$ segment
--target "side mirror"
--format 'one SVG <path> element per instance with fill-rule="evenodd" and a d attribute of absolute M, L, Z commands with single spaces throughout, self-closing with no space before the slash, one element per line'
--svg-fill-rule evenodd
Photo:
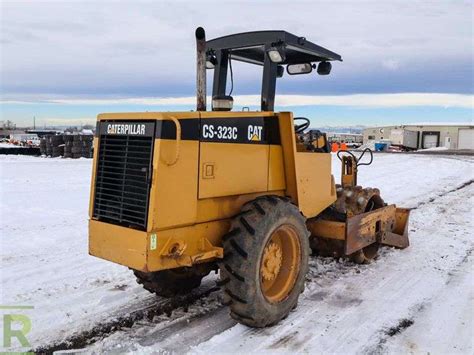
<path fill-rule="evenodd" d="M 313 69 L 313 67 L 311 63 L 305 63 L 301 64 L 291 64 L 287 65 L 286 69 L 288 74 L 290 75 L 294 75 L 307 74 L 311 73 Z"/>
<path fill-rule="evenodd" d="M 320 62 L 317 68 L 317 73 L 320 75 L 327 75 L 331 72 L 332 66 L 333 65 L 329 62 Z"/>

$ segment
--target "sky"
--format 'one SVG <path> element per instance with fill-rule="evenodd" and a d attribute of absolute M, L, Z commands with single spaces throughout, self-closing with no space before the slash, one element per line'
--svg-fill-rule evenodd
<path fill-rule="evenodd" d="M 37 125 L 71 125 L 92 123 L 100 112 L 185 111 L 194 109 L 195 79 L 195 52 L 194 31 L 197 26 L 204 26 L 208 39 L 234 33 L 271 29 L 286 30 L 342 55 L 344 62 L 335 62 L 330 76 L 319 76 L 315 73 L 293 77 L 286 75 L 277 82 L 276 111 L 293 111 L 296 115 L 309 117 L 315 126 L 377 125 L 422 122 L 473 122 L 473 76 L 473 1 L 258 1 L 152 1 L 0 1 L 0 87 L 1 99 L 0 120 L 10 120 L 19 125 L 31 125 L 35 116 Z M 236 111 L 245 106 L 258 110 L 262 68 L 242 63 L 234 63 L 234 95 Z"/>

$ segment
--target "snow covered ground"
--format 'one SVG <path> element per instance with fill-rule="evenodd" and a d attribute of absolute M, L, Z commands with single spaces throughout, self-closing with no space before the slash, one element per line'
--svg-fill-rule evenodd
<path fill-rule="evenodd" d="M 2 142 L 0 142 L 0 148 L 18 148 L 19 146 L 14 145 L 14 144 Z"/>
<path fill-rule="evenodd" d="M 31 305 L 35 308 L 27 311 L 33 326 L 28 336 L 32 348 L 48 348 L 67 339 L 75 339 L 76 348 L 86 346 L 83 340 L 94 335 L 102 335 L 92 344 L 87 345 L 87 352 L 136 351 L 147 353 L 158 351 L 205 353 L 293 352 L 360 353 L 472 353 L 474 296 L 472 272 L 474 183 L 474 161 L 472 157 L 393 154 L 376 154 L 373 165 L 360 168 L 359 183 L 365 186 L 379 187 L 385 201 L 413 208 L 410 225 L 410 247 L 402 251 L 385 248 L 377 261 L 369 265 L 358 266 L 346 261 L 312 257 L 307 286 L 295 311 L 279 325 L 268 329 L 251 329 L 235 323 L 219 301 L 220 291 L 205 292 L 212 287 L 214 275 L 208 277 L 201 288 L 205 295 L 198 300 L 188 300 L 184 309 L 149 294 L 136 284 L 132 275 L 126 268 L 89 256 L 87 249 L 87 219 L 91 165 L 91 160 L 48 159 L 22 156 L 0 156 L 0 265 L 0 305 Z M 157 304 L 168 310 L 148 317 L 141 316 L 146 309 L 157 309 Z M 338 161 L 334 158 L 334 173 L 337 179 L 340 171 Z M 135 319 L 126 321 L 131 314 Z"/>

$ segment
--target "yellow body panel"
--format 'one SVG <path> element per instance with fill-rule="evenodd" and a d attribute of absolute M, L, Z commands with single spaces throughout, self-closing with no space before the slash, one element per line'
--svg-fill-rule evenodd
<path fill-rule="evenodd" d="M 189 170 L 197 171 L 198 165 L 199 143 L 194 141 L 181 141 L 179 149 L 179 158 L 174 165 L 167 165 L 167 159 L 171 159 L 175 149 L 175 141 L 156 139 L 154 149 L 154 156 L 160 159 L 154 159 L 153 170 L 153 176 L 149 215 L 152 221 L 149 225 L 150 230 L 157 230 L 191 224 L 196 223 L 197 205 L 198 175 L 193 173 Z"/>
<path fill-rule="evenodd" d="M 148 242 L 147 233 L 140 231 L 111 224 L 96 221 L 91 219 L 89 222 L 89 254 L 130 267 L 137 270 L 145 270 L 147 267 L 147 248 Z"/>
<path fill-rule="evenodd" d="M 285 172 L 283 154 L 281 145 L 269 145 L 269 160 L 268 183 L 268 191 L 284 190 L 286 189 L 285 176 Z"/>
<path fill-rule="evenodd" d="M 98 121 L 131 121 L 135 120 L 172 121 L 178 132 L 185 132 L 187 120 L 212 122 L 216 120 L 256 118 L 276 121 L 279 128 L 279 142 L 266 143 L 256 141 L 265 137 L 252 136 L 252 141 L 245 144 L 234 142 L 211 142 L 198 139 L 172 139 L 158 138 L 154 140 L 151 183 L 147 225 L 145 231 L 141 231 L 95 220 L 93 214 L 96 169 L 100 140 L 96 138 L 94 142 L 95 149 L 91 196 L 89 234 L 91 254 L 138 270 L 153 271 L 186 266 L 222 258 L 221 238 L 228 231 L 230 219 L 240 212 L 242 205 L 260 195 L 272 194 L 291 197 L 306 217 L 314 217 L 335 200 L 335 189 L 331 174 L 331 161 L 329 153 L 297 153 L 291 113 L 255 112 L 148 112 L 138 113 L 102 114 L 98 116 Z M 252 132 L 249 127 L 249 137 Z"/>
<path fill-rule="evenodd" d="M 282 150 L 283 159 L 285 170 L 286 191 L 286 195 L 292 199 L 294 203 L 298 204 L 298 198 L 296 174 L 296 165 L 295 161 L 296 145 L 293 122 L 293 115 L 288 112 L 281 112 L 278 117 L 280 130 Z"/>
<path fill-rule="evenodd" d="M 200 199 L 197 202 L 197 223 L 203 223 L 201 222 L 220 220 L 230 218 L 239 213 L 243 204 L 254 199 L 259 196 L 269 194 L 266 192 L 261 192 L 259 193 L 247 194 L 214 198 Z M 285 196 L 285 190 L 275 190 L 270 193 L 273 195 Z"/>
<path fill-rule="evenodd" d="M 331 155 L 327 153 L 296 152 L 295 157 L 296 167 L 298 202 L 300 209 L 305 216 L 310 217 L 316 216 L 328 206 L 337 200 L 336 194 L 333 185 L 332 177 L 330 173 L 331 169 Z"/>
<path fill-rule="evenodd" d="M 98 151 L 97 146 L 98 148 L 98 141 L 99 141 L 97 137 L 94 137 L 93 142 L 93 147 L 95 147 L 93 151 L 93 160 L 94 164 L 92 165 L 91 186 L 90 192 L 89 197 L 90 195 L 89 202 L 89 216 L 90 218 L 93 214 L 93 202 L 94 198 L 95 188 L 96 170 L 97 166 L 96 162 L 97 162 Z"/>
<path fill-rule="evenodd" d="M 228 196 L 267 191 L 268 183 L 269 145 L 235 144 L 229 144 L 205 142 L 200 144 L 199 198 L 202 199 L 213 197 Z M 238 160 L 230 158 L 231 157 L 238 157 Z"/>

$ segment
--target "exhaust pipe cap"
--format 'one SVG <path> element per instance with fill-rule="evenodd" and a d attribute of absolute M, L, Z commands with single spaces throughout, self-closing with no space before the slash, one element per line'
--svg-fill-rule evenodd
<path fill-rule="evenodd" d="M 195 37 L 199 40 L 201 40 L 205 38 L 205 31 L 203 27 L 197 27 L 195 33 Z"/>

